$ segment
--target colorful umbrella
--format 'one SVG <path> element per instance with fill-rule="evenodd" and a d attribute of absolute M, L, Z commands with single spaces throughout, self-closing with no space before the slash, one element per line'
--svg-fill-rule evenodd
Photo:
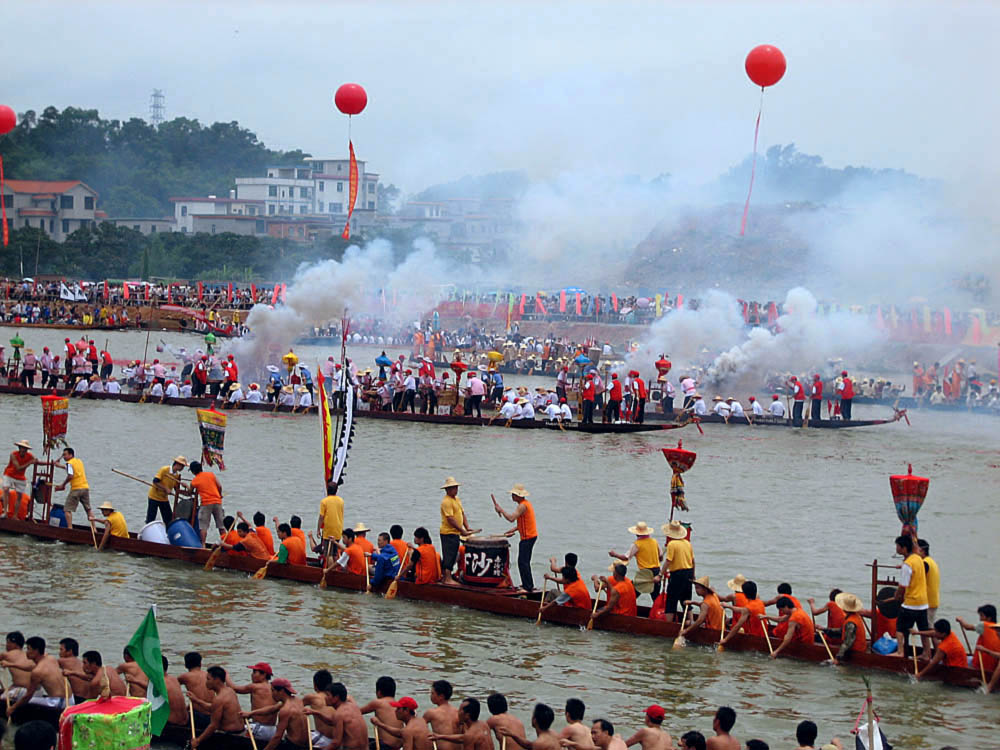
<path fill-rule="evenodd" d="M 382 354 L 375 359 L 375 364 L 382 367 L 387 367 L 392 365 L 393 361 L 389 358 L 386 355 Z"/>
<path fill-rule="evenodd" d="M 890 475 L 889 481 L 897 516 L 903 524 L 901 534 L 905 536 L 917 534 L 918 526 L 917 515 L 924 502 L 929 486 L 930 479 L 912 475 L 912 467 L 910 463 L 907 475 Z"/>
<path fill-rule="evenodd" d="M 671 499 L 672 503 L 671 517 L 672 519 L 674 508 L 685 511 L 689 510 L 685 500 L 684 485 L 682 474 L 691 468 L 695 462 L 697 454 L 682 448 L 682 441 L 678 440 L 677 448 L 665 448 L 661 449 L 665 458 L 673 471 L 670 488 Z"/>

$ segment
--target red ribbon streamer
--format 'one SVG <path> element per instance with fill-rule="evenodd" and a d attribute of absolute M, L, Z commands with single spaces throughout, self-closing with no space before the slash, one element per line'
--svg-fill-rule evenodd
<path fill-rule="evenodd" d="M 8 245 L 9 237 L 9 232 L 6 214 L 6 195 L 4 192 L 4 182 L 2 156 L 0 158 L 0 195 L 4 196 L 0 198 L 0 213 L 2 213 L 2 240 L 4 248 Z"/>
<path fill-rule="evenodd" d="M 761 91 L 761 99 L 758 114 L 756 120 L 754 139 L 752 163 L 750 183 L 742 217 L 740 236 L 744 236 L 746 227 L 749 206 L 755 175 L 755 170 L 758 142 L 759 128 L 762 110 L 764 88 L 762 86 Z"/>
<path fill-rule="evenodd" d="M 350 222 L 354 209 L 358 191 L 358 169 L 352 142 L 349 140 L 350 163 L 349 186 L 349 195 L 348 218 L 344 230 L 341 237 L 346 240 L 350 239 Z"/>

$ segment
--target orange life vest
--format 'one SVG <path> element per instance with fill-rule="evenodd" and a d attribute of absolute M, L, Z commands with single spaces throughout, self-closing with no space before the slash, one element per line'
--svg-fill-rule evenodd
<path fill-rule="evenodd" d="M 588 588 L 582 580 L 579 579 L 565 586 L 564 592 L 571 597 L 571 601 L 567 603 L 567 606 L 582 608 L 588 610 L 592 607 L 592 600 Z"/>
<path fill-rule="evenodd" d="M 419 545 L 420 559 L 417 564 L 415 574 L 415 583 L 420 584 L 437 583 L 441 578 L 442 574 L 441 572 L 440 559 L 435 548 L 430 544 Z"/>
<path fill-rule="evenodd" d="M 864 652 L 867 648 L 867 640 L 865 628 L 861 615 L 855 612 L 845 616 L 843 624 L 841 628 L 841 639 L 843 642 L 847 623 L 854 623 L 856 629 L 854 642 L 851 647 L 852 651 Z"/>
<path fill-rule="evenodd" d="M 985 648 L 995 652 L 1000 652 L 1000 630 L 998 630 L 996 623 L 984 622 L 984 632 L 977 641 L 977 646 L 981 645 Z M 977 666 L 981 658 L 986 675 L 990 675 L 996 669 L 998 662 L 998 658 L 982 652 L 977 652 L 975 656 L 973 666 Z"/>
<path fill-rule="evenodd" d="M 288 536 L 280 543 L 287 549 L 288 553 L 287 563 L 295 565 L 306 565 L 307 561 L 306 557 L 305 546 L 300 538 L 294 536 Z"/>
<path fill-rule="evenodd" d="M 945 662 L 946 666 L 963 667 L 967 666 L 966 652 L 964 647 L 953 631 L 948 636 L 941 641 L 938 646 L 939 651 L 945 652 Z"/>
<path fill-rule="evenodd" d="M 630 580 L 627 579 L 613 584 L 614 589 L 618 592 L 618 601 L 611 611 L 611 614 L 630 616 L 637 616 L 636 593 L 633 585 Z"/>

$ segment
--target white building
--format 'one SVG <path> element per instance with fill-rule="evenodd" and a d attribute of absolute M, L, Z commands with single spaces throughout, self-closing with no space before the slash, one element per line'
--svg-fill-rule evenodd
<path fill-rule="evenodd" d="M 268 167 L 266 177 L 238 177 L 234 180 L 236 185 L 235 198 L 262 202 L 265 207 L 264 214 L 269 216 L 282 215 L 304 215 L 314 213 L 314 184 L 309 167 Z"/>
<path fill-rule="evenodd" d="M 316 158 L 306 158 L 312 167 L 312 179 L 315 186 L 315 213 L 346 217 L 350 191 L 350 159 Z M 365 172 L 366 162 L 362 160 L 357 160 L 359 181 L 357 198 L 355 204 L 355 213 L 362 211 L 371 212 L 372 217 L 378 209 L 378 173 Z"/>
<path fill-rule="evenodd" d="M 230 198 L 219 198 L 213 195 L 205 197 L 172 197 L 168 200 L 174 203 L 175 211 L 174 217 L 176 224 L 176 230 L 185 233 L 194 232 L 193 216 L 215 215 L 258 216 L 264 214 L 264 201 L 247 199 L 237 199 L 234 191 L 230 191 Z"/>

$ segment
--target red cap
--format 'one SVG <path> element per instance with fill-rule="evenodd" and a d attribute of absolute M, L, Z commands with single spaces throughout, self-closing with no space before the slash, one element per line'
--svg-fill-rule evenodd
<path fill-rule="evenodd" d="M 754 402 L 756 400 L 754 396 L 750 396 L 749 399 L 750 402 Z"/>
<path fill-rule="evenodd" d="M 63 340 L 66 342 L 70 342 L 70 337 L 69 339 L 68 337 Z"/>
<path fill-rule="evenodd" d="M 560 403 L 566 403 L 566 398 L 560 398 Z"/>
<path fill-rule="evenodd" d="M 405 374 L 412 374 L 412 370 L 408 369 L 405 372 Z"/>
<path fill-rule="evenodd" d="M 654 704 L 645 709 L 646 716 L 655 720 L 661 720 L 665 718 L 665 710 L 661 705 Z"/>
<path fill-rule="evenodd" d="M 616 373 L 612 373 L 612 379 L 616 379 L 618 378 L 618 374 Z"/>
<path fill-rule="evenodd" d="M 229 359 L 227 360 L 233 360 L 234 358 L 235 357 L 231 354 L 229 354 L 227 358 Z"/>
<path fill-rule="evenodd" d="M 813 378 L 815 379 L 813 380 L 820 380 L 820 375 L 818 374 L 814 374 Z"/>
<path fill-rule="evenodd" d="M 392 701 L 390 705 L 395 708 L 405 708 L 414 711 L 419 707 L 415 699 L 409 696 L 405 696 L 396 701 Z"/>
<path fill-rule="evenodd" d="M 265 674 L 269 677 L 273 675 L 272 669 L 268 663 L 264 662 L 259 662 L 254 665 L 249 666 L 248 668 L 255 671 L 259 671 Z"/>
<path fill-rule="evenodd" d="M 793 375 L 792 375 L 790 379 L 792 382 L 797 381 L 797 377 Z"/>
<path fill-rule="evenodd" d="M 158 364 L 159 362 L 159 360 L 155 358 L 154 358 L 153 362 L 154 364 Z"/>
<path fill-rule="evenodd" d="M 848 375 L 848 371 L 844 370 L 841 372 L 841 376 L 845 377 Z"/>
<path fill-rule="evenodd" d="M 779 399 L 779 395 L 777 394 L 772 394 L 772 398 L 773 400 L 777 400 Z"/>
<path fill-rule="evenodd" d="M 588 379 L 593 379 L 594 377 L 595 376 L 591 373 L 590 373 L 586 375 L 587 380 Z"/>
<path fill-rule="evenodd" d="M 289 680 L 282 678 L 276 678 L 271 683 L 271 687 L 274 688 L 283 689 L 291 695 L 295 695 L 296 693 Z"/>
<path fill-rule="evenodd" d="M 338 363 L 336 363 L 335 366 L 336 369 L 341 369 L 342 367 L 342 365 Z"/>
<path fill-rule="evenodd" d="M 448 372 L 444 372 L 442 375 L 443 380 L 444 379 L 446 379 L 449 377 L 449 373 Z"/>

